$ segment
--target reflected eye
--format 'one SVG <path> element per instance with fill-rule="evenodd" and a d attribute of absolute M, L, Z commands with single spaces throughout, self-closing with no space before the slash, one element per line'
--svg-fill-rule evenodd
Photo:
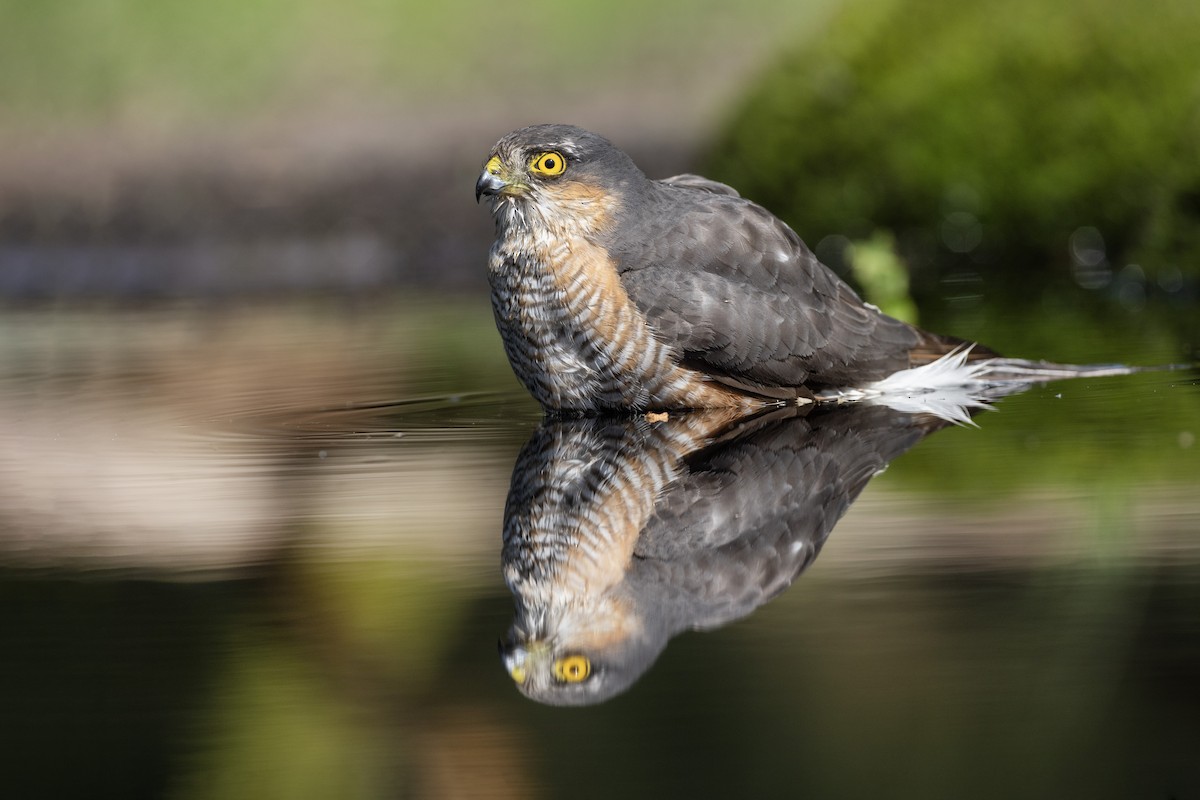
<path fill-rule="evenodd" d="M 553 151 L 537 154 L 530 163 L 530 170 L 536 174 L 549 177 L 554 177 L 562 174 L 566 168 L 566 160 L 560 153 Z"/>
<path fill-rule="evenodd" d="M 590 661 L 582 655 L 573 655 L 554 661 L 554 674 L 558 680 L 569 683 L 577 683 L 583 681 L 590 675 L 591 669 Z"/>

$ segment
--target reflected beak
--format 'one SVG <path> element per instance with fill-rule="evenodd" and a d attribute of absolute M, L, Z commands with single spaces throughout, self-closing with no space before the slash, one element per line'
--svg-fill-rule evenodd
<path fill-rule="evenodd" d="M 501 642 L 500 649 L 501 656 L 506 670 L 515 683 L 524 684 L 534 663 L 543 660 L 548 656 L 550 649 L 548 642 L 532 641 L 522 644 Z"/>

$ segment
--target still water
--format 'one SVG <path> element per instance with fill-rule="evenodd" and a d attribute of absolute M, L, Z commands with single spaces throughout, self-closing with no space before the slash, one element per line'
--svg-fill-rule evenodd
<path fill-rule="evenodd" d="M 0 779 L 5 797 L 327 798 L 624 796 L 997 797 L 1200 798 L 1200 384 L 1190 370 L 1052 383 L 1001 400 L 962 426 L 874 407 L 735 425 L 707 417 L 546 423 L 509 374 L 484 302 L 377 303 L 344 306 L 7 311 L 0 320 Z M 594 527 L 610 538 L 571 587 L 528 585 L 518 604 L 509 588 L 568 531 Z M 563 694 L 553 655 L 536 667 L 530 633 L 554 617 L 565 656 L 586 656 L 587 696 Z M 1154 351 L 1129 360 L 1162 364 L 1174 355 Z M 578 587 L 618 586 L 609 596 Z"/>

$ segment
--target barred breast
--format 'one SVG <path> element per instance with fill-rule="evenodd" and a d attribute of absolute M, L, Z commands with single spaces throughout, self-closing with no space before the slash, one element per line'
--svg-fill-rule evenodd
<path fill-rule="evenodd" d="M 517 457 L 505 512 L 502 556 L 505 580 L 524 610 L 532 611 L 605 593 L 625 577 L 637 540 L 662 495 L 681 473 L 683 457 L 708 443 L 713 435 L 739 416 L 735 410 L 680 415 L 668 423 L 651 424 L 641 419 L 595 418 L 577 421 L 557 421 L 541 426 Z"/>
<path fill-rule="evenodd" d="M 495 241 L 488 260 L 493 308 L 507 355 L 520 380 L 544 407 L 566 411 L 641 410 L 655 408 L 752 407 L 758 403 L 707 379 L 703 374 L 679 365 L 679 355 L 655 336 L 652 328 L 628 296 L 607 251 L 583 237 L 542 238 L 529 231 L 510 230 Z"/>

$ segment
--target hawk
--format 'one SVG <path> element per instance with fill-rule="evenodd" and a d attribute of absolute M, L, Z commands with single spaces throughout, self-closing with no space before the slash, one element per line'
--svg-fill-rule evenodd
<path fill-rule="evenodd" d="M 600 135 L 569 125 L 543 124 L 520 129 L 501 138 L 491 151 L 476 184 L 476 198 L 489 197 L 498 233 L 488 259 L 494 316 L 515 373 L 545 409 L 566 412 L 638 411 L 730 407 L 745 411 L 784 401 L 803 404 L 817 392 L 861 385 L 937 359 L 968 345 L 962 340 L 930 333 L 888 316 L 862 299 L 816 257 L 786 224 L 727 185 L 693 175 L 650 180 L 626 154 Z M 977 346 L 969 354 L 973 362 L 996 355 Z"/>

